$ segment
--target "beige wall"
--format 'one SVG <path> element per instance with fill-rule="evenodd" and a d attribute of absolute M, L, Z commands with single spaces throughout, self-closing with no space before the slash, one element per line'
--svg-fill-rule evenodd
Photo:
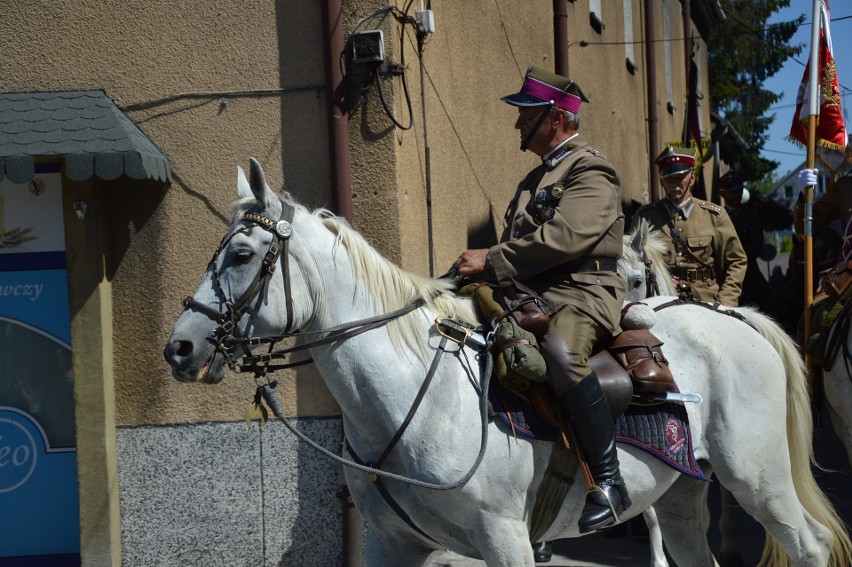
<path fill-rule="evenodd" d="M 59 0 L 51 2 L 6 3 L 0 23 L 3 57 L 0 63 L 0 90 L 9 91 L 104 90 L 170 159 L 175 181 L 166 192 L 124 179 L 102 185 L 108 193 L 110 254 L 116 314 L 115 328 L 116 418 L 119 425 L 239 419 L 249 398 L 247 379 L 231 378 L 218 388 L 190 387 L 173 381 L 160 353 L 184 298 L 193 292 L 229 220 L 227 206 L 235 197 L 236 165 L 246 167 L 249 155 L 258 158 L 265 167 L 272 187 L 284 186 L 308 204 L 326 206 L 330 203 L 320 11 L 318 2 L 168 2 L 164 1 L 83 3 Z M 292 383 L 285 384 L 290 410 L 311 414 L 337 413 L 334 404 L 322 389 L 310 388 L 303 403 Z M 252 94 L 244 92 L 278 90 L 287 92 Z"/>

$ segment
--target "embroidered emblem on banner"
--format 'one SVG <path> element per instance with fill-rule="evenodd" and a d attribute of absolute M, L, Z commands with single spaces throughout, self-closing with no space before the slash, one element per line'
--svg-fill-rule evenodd
<path fill-rule="evenodd" d="M 666 422 L 664 427 L 667 444 L 667 453 L 670 455 L 676 455 L 682 451 L 686 445 L 686 436 L 682 425 L 680 421 L 673 417 L 670 417 Z"/>

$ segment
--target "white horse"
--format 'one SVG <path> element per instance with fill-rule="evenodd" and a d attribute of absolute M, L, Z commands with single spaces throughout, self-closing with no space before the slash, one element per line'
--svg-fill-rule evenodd
<path fill-rule="evenodd" d="M 450 292 L 450 282 L 411 275 L 390 263 L 344 222 L 324 211 L 312 212 L 267 188 L 260 165 L 251 159 L 250 182 L 238 174 L 238 208 L 233 223 L 200 286 L 177 321 L 164 353 L 178 381 L 221 382 L 225 363 L 246 353 L 245 336 L 278 336 L 296 331 L 314 338 L 309 353 L 341 409 L 346 441 L 342 456 L 369 464 L 382 463 L 380 473 L 348 467 L 345 474 L 354 502 L 368 523 L 365 565 L 422 566 L 434 550 L 445 549 L 484 561 L 491 567 L 533 567 L 534 560 L 529 538 L 531 515 L 554 444 L 516 439 L 499 421 L 490 421 L 480 393 L 488 386 L 478 370 L 476 350 L 441 341 L 435 325 L 436 316 L 473 322 L 474 305 Z M 770 565 L 847 566 L 852 562 L 852 547 L 841 520 L 815 482 L 809 466 L 811 430 L 787 427 L 810 413 L 801 360 L 793 344 L 778 327 L 756 313 L 752 322 L 761 333 L 735 319 L 693 305 L 660 310 L 654 331 L 666 344 L 668 357 L 682 391 L 700 394 L 705 402 L 687 407 L 695 455 L 706 474 L 713 471 L 768 532 L 764 560 Z M 704 510 L 707 483 L 679 473 L 638 448 L 619 446 L 619 461 L 634 505 L 620 519 L 627 520 L 654 504 L 669 553 L 680 566 L 716 564 L 706 541 Z M 546 540 L 579 536 L 577 522 L 584 503 L 585 485 L 581 481 L 571 486 L 554 521 L 541 537 Z M 252 358 L 250 365 L 261 369 L 269 358 Z M 667 302 L 668 298 L 646 300 L 651 307 Z"/>

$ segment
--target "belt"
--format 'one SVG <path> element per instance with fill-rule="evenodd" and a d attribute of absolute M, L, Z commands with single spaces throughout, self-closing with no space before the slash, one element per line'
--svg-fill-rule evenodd
<path fill-rule="evenodd" d="M 617 263 L 616 259 L 608 257 L 590 257 L 583 258 L 569 262 L 560 267 L 560 271 L 564 270 L 571 273 L 582 272 L 597 272 L 601 271 L 616 272 L 617 268 Z"/>
<path fill-rule="evenodd" d="M 671 269 L 672 274 L 688 282 L 702 281 L 715 280 L 715 271 L 713 267 L 693 268 L 675 267 Z"/>

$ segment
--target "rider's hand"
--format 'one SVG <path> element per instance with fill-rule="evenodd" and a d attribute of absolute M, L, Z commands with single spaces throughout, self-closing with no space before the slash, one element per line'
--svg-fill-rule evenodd
<path fill-rule="evenodd" d="M 463 252 L 452 266 L 457 270 L 459 275 L 466 276 L 477 274 L 482 272 L 491 267 L 488 263 L 486 257 L 489 249 L 471 249 Z"/>
<path fill-rule="evenodd" d="M 800 189 L 803 189 L 809 186 L 817 186 L 817 181 L 818 169 L 814 168 L 815 169 L 804 169 L 800 171 L 797 178 L 797 182 Z"/>

